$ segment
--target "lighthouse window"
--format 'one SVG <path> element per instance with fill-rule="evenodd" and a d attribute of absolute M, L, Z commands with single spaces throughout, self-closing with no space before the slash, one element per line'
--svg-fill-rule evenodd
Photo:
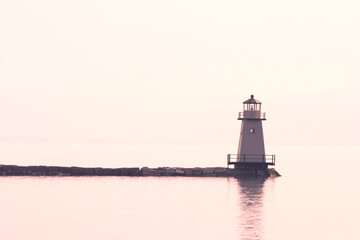
<path fill-rule="evenodd" d="M 254 134 L 255 133 L 255 129 L 251 128 L 250 131 L 250 133 Z"/>

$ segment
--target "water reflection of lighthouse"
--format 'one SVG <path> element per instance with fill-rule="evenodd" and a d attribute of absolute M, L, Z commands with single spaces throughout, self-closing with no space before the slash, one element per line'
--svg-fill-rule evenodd
<path fill-rule="evenodd" d="M 263 189 L 266 179 L 259 177 L 251 177 L 247 178 L 243 178 L 237 179 L 238 183 L 240 187 L 239 192 L 240 196 L 239 203 L 240 214 L 239 215 L 240 224 L 239 228 L 240 238 L 238 239 L 244 240 L 248 240 L 263 239 Z"/>

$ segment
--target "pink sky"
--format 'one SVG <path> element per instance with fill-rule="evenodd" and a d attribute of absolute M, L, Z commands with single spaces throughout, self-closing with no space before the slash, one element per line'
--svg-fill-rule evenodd
<path fill-rule="evenodd" d="M 358 104 L 360 54 L 359 3 L 355 1 L 328 1 L 322 0 L 294 2 L 282 1 L 141 1 L 84 1 L 80 0 L 62 1 L 0 1 L 0 156 L 6 162 L 17 163 L 21 152 L 29 154 L 22 156 L 45 160 L 60 154 L 60 149 L 40 156 L 41 146 L 35 151 L 26 152 L 26 144 L 105 144 L 155 146 L 150 154 L 161 155 L 161 145 L 192 146 L 198 145 L 225 146 L 235 152 L 239 135 L 240 122 L 236 120 L 237 112 L 242 110 L 242 102 L 252 94 L 262 102 L 268 119 L 264 124 L 266 146 L 287 145 L 329 145 L 360 146 L 358 120 L 360 116 Z M 75 147 L 73 151 L 81 159 L 83 151 Z M 193 152 L 184 147 L 184 156 Z M 218 151 L 212 155 L 227 154 Z"/>

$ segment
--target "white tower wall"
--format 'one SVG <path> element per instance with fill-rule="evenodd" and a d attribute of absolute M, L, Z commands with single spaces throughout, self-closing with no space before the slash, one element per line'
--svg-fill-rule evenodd
<path fill-rule="evenodd" d="M 248 162 L 260 163 L 266 161 L 261 156 L 265 155 L 264 139 L 263 137 L 262 120 L 255 120 L 243 119 L 242 122 L 240 137 L 238 149 L 238 155 L 241 157 L 236 161 L 243 161 L 243 157 L 245 156 L 245 161 Z"/>

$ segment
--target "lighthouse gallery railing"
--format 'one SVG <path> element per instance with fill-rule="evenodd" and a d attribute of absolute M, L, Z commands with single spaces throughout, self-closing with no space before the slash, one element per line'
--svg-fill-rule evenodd
<path fill-rule="evenodd" d="M 227 158 L 228 165 L 239 163 L 265 163 L 268 165 L 275 165 L 275 155 L 271 155 L 253 154 L 229 154 L 228 153 Z"/>
<path fill-rule="evenodd" d="M 260 119 L 265 120 L 266 118 L 266 114 L 265 112 L 251 111 L 248 111 L 244 112 L 239 112 L 238 115 L 238 119 Z"/>

